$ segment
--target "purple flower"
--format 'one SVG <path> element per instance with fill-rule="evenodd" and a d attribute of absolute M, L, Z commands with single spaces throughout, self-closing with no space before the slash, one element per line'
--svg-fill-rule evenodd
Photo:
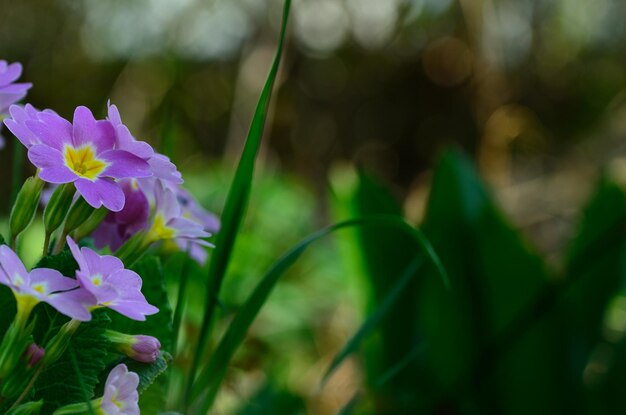
<path fill-rule="evenodd" d="M 125 269 L 121 260 L 113 256 L 107 255 L 102 256 L 87 247 L 79 248 L 71 238 L 67 236 L 67 242 L 73 255 L 79 266 L 76 276 L 81 286 L 92 294 L 96 299 L 97 306 L 110 308 L 125 316 L 138 321 L 145 321 L 145 316 L 157 313 L 158 309 L 147 302 L 141 291 L 142 281 L 139 275 L 133 271 Z"/>
<path fill-rule="evenodd" d="M 145 160 L 150 165 L 150 169 L 154 177 L 176 184 L 179 184 L 183 182 L 181 173 L 177 169 L 175 165 L 165 156 L 155 152 L 149 144 L 135 139 L 126 126 L 122 123 L 119 111 L 115 105 L 109 103 L 108 108 L 108 119 L 115 131 L 116 143 L 116 148 L 127 151 Z"/>
<path fill-rule="evenodd" d="M 128 356 L 135 360 L 146 363 L 153 363 L 159 357 L 161 344 L 157 338 L 151 336 L 141 335 L 135 335 L 135 343 L 131 347 L 132 352 Z"/>
<path fill-rule="evenodd" d="M 173 190 L 169 187 L 165 187 L 160 180 L 155 180 L 153 185 L 154 199 L 154 211 L 152 221 L 149 227 L 147 239 L 151 242 L 173 239 L 192 240 L 206 246 L 212 246 L 211 244 L 199 238 L 205 238 L 212 235 L 205 231 L 200 223 L 187 218 L 183 217 L 183 210 Z"/>
<path fill-rule="evenodd" d="M 14 83 L 22 75 L 22 65 L 19 63 L 8 64 L 5 60 L 0 60 L 0 113 L 5 114 L 8 108 L 13 104 L 19 101 L 26 96 L 28 90 L 32 87 L 32 83 Z"/>
<path fill-rule="evenodd" d="M 101 399 L 98 413 L 103 413 L 106 415 L 139 415 L 140 411 L 138 403 L 139 398 L 137 389 L 139 382 L 139 378 L 137 374 L 133 372 L 129 372 L 127 366 L 123 364 L 120 364 L 111 370 L 105 384 L 104 391 L 104 395 Z"/>
<path fill-rule="evenodd" d="M 204 209 L 193 196 L 180 186 L 176 186 L 176 195 L 183 212 L 183 216 L 201 225 L 205 231 L 212 234 L 218 232 L 220 227 L 220 222 L 216 215 Z M 178 238 L 176 244 L 180 250 L 188 252 L 188 255 L 201 265 L 205 264 L 208 257 L 208 253 L 204 241 L 200 240 L 199 241 L 186 239 Z"/>
<path fill-rule="evenodd" d="M 126 201 L 124 208 L 118 212 L 110 212 L 104 220 L 92 234 L 96 247 L 101 248 L 108 246 L 115 251 L 128 239 L 137 232 L 146 228 L 150 212 L 150 206 L 147 197 L 139 187 L 136 180 L 124 180 L 119 183 L 124 193 Z"/>
<path fill-rule="evenodd" d="M 20 63 L 16 63 L 8 64 L 5 60 L 0 60 L 0 120 L 3 114 L 6 114 L 9 107 L 13 104 L 19 101 L 26 96 L 28 90 L 32 87 L 32 83 L 14 83 L 21 75 L 22 71 L 22 67 Z M 4 139 L 0 135 L 0 148 L 4 147 Z"/>
<path fill-rule="evenodd" d="M 29 148 L 28 153 L 29 160 L 40 169 L 39 176 L 42 180 L 57 184 L 73 182 L 78 191 L 91 206 L 97 208 L 103 205 L 109 210 L 118 211 L 123 208 L 125 202 L 123 190 L 116 184 L 115 179 L 146 177 L 150 176 L 149 165 L 142 159 L 126 151 L 115 149 L 115 135 L 112 125 L 107 121 L 96 121 L 89 109 L 81 106 L 74 111 L 73 124 L 54 113 L 45 111 L 31 114 L 24 110 L 25 115 L 30 117 L 7 124 L 23 143 Z M 24 125 L 29 132 L 14 127 Z"/>
<path fill-rule="evenodd" d="M 65 277 L 59 272 L 53 269 L 41 268 L 34 269 L 29 273 L 20 259 L 7 245 L 1 245 L 0 250 L 0 283 L 11 288 L 18 303 L 18 307 L 22 307 L 26 310 L 31 310 L 38 302 L 46 302 L 60 312 L 76 320 L 87 321 L 92 318 L 88 308 L 94 301 L 93 296 L 86 291 L 80 288 L 78 282 L 71 278 Z"/>
<path fill-rule="evenodd" d="M 40 111 L 29 104 L 27 104 L 23 107 L 18 105 L 12 105 L 9 109 L 9 111 L 11 118 L 5 120 L 4 123 L 9 129 L 27 149 L 36 144 L 41 144 L 41 140 L 26 125 L 26 121 L 38 121 L 41 114 L 46 114 L 57 115 L 54 111 L 48 109 Z M 43 117 L 43 121 L 47 120 L 45 115 Z"/>

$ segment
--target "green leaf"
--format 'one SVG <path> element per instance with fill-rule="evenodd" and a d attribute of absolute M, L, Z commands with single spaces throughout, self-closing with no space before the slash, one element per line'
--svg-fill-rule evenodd
<path fill-rule="evenodd" d="M 367 327 L 368 333 L 376 328 L 374 335 L 350 340 L 356 344 L 343 346 L 350 348 L 344 351 L 350 353 L 360 344 L 364 342 L 362 362 L 365 369 L 367 382 L 371 388 L 377 381 L 383 372 L 396 361 L 397 357 L 408 354 L 412 345 L 419 341 L 420 334 L 414 317 L 418 283 L 417 279 L 408 278 L 401 291 L 397 292 L 398 279 L 403 279 L 407 269 L 411 268 L 416 259 L 423 259 L 423 254 L 409 235 L 396 228 L 378 229 L 364 227 L 358 229 L 350 243 L 357 248 L 352 254 L 357 266 L 357 274 L 368 289 L 368 313 L 374 315 L 382 309 L 381 321 Z M 361 171 L 348 191 L 337 189 L 337 194 L 351 217 L 358 217 L 379 214 L 386 214 L 402 218 L 402 210 L 399 203 L 386 187 L 365 173 Z M 388 395 L 385 399 L 396 401 L 407 401 L 401 395 L 414 395 L 410 392 L 417 388 L 419 381 L 415 375 L 415 367 L 406 367 L 379 395 Z M 391 295 L 394 301 L 387 299 Z"/>
<path fill-rule="evenodd" d="M 4 334 L 7 330 L 14 318 L 16 311 L 16 303 L 15 298 L 12 291 L 8 286 L 0 285 L 0 310 L 3 310 L 0 314 L 0 334 Z"/>
<path fill-rule="evenodd" d="M 167 370 L 168 365 L 172 360 L 172 356 L 166 352 L 162 352 L 155 362 L 151 363 L 146 363 L 138 362 L 128 358 L 123 359 L 120 363 L 125 363 L 129 370 L 138 374 L 139 380 L 138 392 L 143 393 L 153 384 L 155 380 Z"/>
<path fill-rule="evenodd" d="M 528 246 L 503 218 L 481 183 L 469 161 L 459 153 L 447 153 L 435 171 L 424 228 L 450 275 L 452 289 L 445 291 L 429 278 L 421 278 L 418 290 L 416 318 L 427 348 L 414 374 L 421 380 L 415 402 L 425 406 L 427 412 L 441 410 L 452 400 L 460 407 L 473 408 L 479 413 L 523 414 L 548 414 L 572 410 L 574 399 L 566 397 L 569 385 L 563 330 L 564 320 L 558 309 L 550 308 L 539 302 L 553 288 L 542 260 Z M 520 325 L 519 316 L 525 319 Z"/>
<path fill-rule="evenodd" d="M 303 399 L 287 390 L 279 387 L 275 385 L 273 380 L 269 379 L 251 398 L 242 408 L 237 411 L 237 415 L 265 415 L 269 414 L 292 415 L 305 413 L 305 407 Z"/>
<path fill-rule="evenodd" d="M 419 267 L 423 262 L 424 257 L 422 256 L 414 259 L 405 270 L 399 278 L 394 278 L 395 284 L 380 304 L 369 316 L 357 331 L 334 357 L 329 367 L 326 371 L 322 379 L 322 385 L 326 382 L 343 361 L 358 349 L 363 341 L 380 323 L 392 307 L 396 304 L 399 297 L 406 289 L 415 276 Z"/>
<path fill-rule="evenodd" d="M 221 228 L 215 243 L 216 247 L 213 253 L 209 267 L 206 305 L 200 330 L 199 336 L 188 376 L 184 399 L 186 407 L 190 402 L 192 385 L 195 379 L 196 371 L 202 358 L 207 341 L 214 311 L 217 305 L 221 286 L 229 264 L 234 244 L 248 204 L 256 158 L 260 146 L 275 79 L 277 75 L 284 42 L 291 0 L 285 0 L 281 28 L 276 52 L 266 81 L 258 101 L 245 144 L 236 172 L 227 197 L 221 220 Z"/>
<path fill-rule="evenodd" d="M 158 338 L 161 343 L 162 350 L 171 350 L 172 328 L 172 310 L 166 293 L 163 270 L 160 261 L 157 257 L 150 256 L 143 258 L 131 268 L 141 276 L 142 280 L 142 292 L 149 303 L 159 308 L 159 312 L 153 315 L 147 317 L 145 321 L 136 321 L 128 318 L 117 313 L 110 313 L 112 321 L 110 328 L 127 334 L 138 334 L 149 335 Z"/>
<path fill-rule="evenodd" d="M 55 255 L 49 255 L 42 258 L 37 264 L 34 268 L 49 268 L 57 270 L 62 274 L 69 277 L 74 277 L 75 272 L 78 268 L 78 265 L 75 260 L 69 249 L 67 249 Z"/>
<path fill-rule="evenodd" d="M 562 298 L 568 321 L 568 338 L 572 345 L 576 345 L 577 359 L 572 359 L 571 370 L 576 379 L 584 380 L 577 398 L 598 414 L 613 414 L 626 412 L 626 403 L 621 392 L 626 384 L 626 344 L 623 340 L 623 334 L 607 325 L 607 315 L 623 315 L 624 300 L 612 302 L 617 295 L 625 296 L 624 283 L 626 276 L 626 196 L 620 187 L 606 179 L 602 179 L 583 214 L 578 229 L 577 235 L 573 240 L 566 259 L 565 285 L 569 288 Z"/>
<path fill-rule="evenodd" d="M 9 411 L 8 411 L 6 415 L 35 415 L 39 413 L 44 402 L 40 401 L 30 402 L 25 403 L 18 406 Z"/>
<path fill-rule="evenodd" d="M 93 317 L 90 322 L 82 323 L 72 338 L 71 349 L 74 354 L 80 373 L 80 378 L 74 366 L 68 349 L 59 360 L 43 370 L 35 385 L 36 391 L 35 395 L 36 399 L 44 399 L 42 414 L 49 414 L 59 407 L 65 405 L 84 401 L 86 396 L 90 398 L 93 397 L 95 387 L 98 382 L 98 377 L 105 368 L 105 360 L 107 355 L 108 341 L 103 332 L 111 322 L 104 310 L 93 312 Z M 80 386 L 81 383 L 85 385 L 84 391 Z"/>
<path fill-rule="evenodd" d="M 622 269 L 625 260 L 624 251 L 626 219 L 626 195 L 618 186 L 605 180 L 601 180 L 591 200 L 584 211 L 577 235 L 573 240 L 566 259 L 566 280 L 574 282 L 564 299 L 568 313 L 568 317 L 574 324 L 570 325 L 576 330 L 572 334 L 576 342 L 588 353 L 600 339 L 604 313 L 608 302 L 618 291 L 623 281 Z"/>
<path fill-rule="evenodd" d="M 379 216 L 374 217 L 349 220 L 323 229 L 311 235 L 302 241 L 276 261 L 267 273 L 262 278 L 251 295 L 241 307 L 217 347 L 207 365 L 203 367 L 198 379 L 194 384 L 193 393 L 194 398 L 198 397 L 207 388 L 207 393 L 202 395 L 202 399 L 199 403 L 199 413 L 206 413 L 212 404 L 221 383 L 225 375 L 231 358 L 244 339 L 248 329 L 252 323 L 274 287 L 280 278 L 297 260 L 312 243 L 331 233 L 343 228 L 361 226 L 396 227 L 402 229 L 413 237 L 415 243 L 421 247 L 436 270 L 445 281 L 447 277 L 436 255 L 420 231 L 410 226 L 398 217 Z"/>

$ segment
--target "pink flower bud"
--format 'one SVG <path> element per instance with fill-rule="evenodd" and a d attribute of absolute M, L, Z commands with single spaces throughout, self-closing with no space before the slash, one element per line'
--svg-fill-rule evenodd
<path fill-rule="evenodd" d="M 135 360 L 146 363 L 151 363 L 155 361 L 159 357 L 161 344 L 157 338 L 151 336 L 141 335 L 135 335 L 135 343 L 131 347 L 132 353 L 128 356 Z"/>
<path fill-rule="evenodd" d="M 34 367 L 43 357 L 46 351 L 41 347 L 35 344 L 36 343 L 31 343 L 25 352 L 24 355 L 28 363 L 27 363 L 29 367 Z"/>

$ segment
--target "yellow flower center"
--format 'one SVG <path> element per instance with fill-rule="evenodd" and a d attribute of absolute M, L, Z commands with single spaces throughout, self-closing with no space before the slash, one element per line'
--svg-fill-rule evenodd
<path fill-rule="evenodd" d="M 44 294 L 45 292 L 45 285 L 46 284 L 42 283 L 31 284 L 32 289 L 41 294 Z"/>
<path fill-rule="evenodd" d="M 90 145 L 86 145 L 79 148 L 74 148 L 70 146 L 65 146 L 64 153 L 66 166 L 78 175 L 93 181 L 108 165 L 108 163 L 97 158 L 94 150 Z"/>
<path fill-rule="evenodd" d="M 119 401 L 117 398 L 117 394 L 113 394 L 115 395 L 111 398 L 111 401 L 114 405 L 120 409 L 124 408 L 124 406 L 123 402 Z"/>
<path fill-rule="evenodd" d="M 174 238 L 176 233 L 174 229 L 170 228 L 166 225 L 165 219 L 162 214 L 158 213 L 155 216 L 152 226 L 148 234 L 148 240 L 153 241 L 162 240 L 166 240 Z"/>
<path fill-rule="evenodd" d="M 95 274 L 97 275 L 92 276 L 91 280 L 93 285 L 97 287 L 101 285 L 102 283 L 102 276 L 99 274 Z"/>

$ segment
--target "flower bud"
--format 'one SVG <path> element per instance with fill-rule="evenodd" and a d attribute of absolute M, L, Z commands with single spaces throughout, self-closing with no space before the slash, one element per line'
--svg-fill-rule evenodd
<path fill-rule="evenodd" d="M 46 234 L 50 235 L 62 224 L 72 203 L 75 190 L 73 183 L 65 183 L 56 188 L 44 210 L 44 222 Z"/>
<path fill-rule="evenodd" d="M 107 329 L 106 334 L 110 341 L 111 347 L 117 352 L 125 355 L 134 360 L 145 363 L 153 363 L 159 357 L 161 344 L 157 338 L 145 335 L 130 335 Z"/>
<path fill-rule="evenodd" d="M 44 184 L 44 182 L 37 177 L 29 177 L 25 182 L 18 194 L 15 202 L 12 208 L 10 218 L 10 231 L 13 239 L 17 238 L 31 223 L 35 215 Z"/>
<path fill-rule="evenodd" d="M 78 328 L 81 322 L 78 320 L 71 320 L 64 324 L 59 331 L 47 344 L 45 354 L 43 355 L 42 364 L 47 366 L 58 360 L 66 350 L 74 333 Z"/>
<path fill-rule="evenodd" d="M 8 412 L 7 415 L 30 415 L 39 414 L 41 409 L 43 405 L 43 399 L 38 401 L 33 401 L 25 403 L 15 407 Z"/>
<path fill-rule="evenodd" d="M 94 231 L 105 218 L 109 212 L 105 207 L 101 207 L 91 212 L 93 213 L 90 216 L 74 230 L 72 234 L 74 240 L 80 240 L 89 235 Z"/>
<path fill-rule="evenodd" d="M 150 246 L 150 242 L 147 238 L 145 232 L 138 232 L 130 238 L 113 254 L 120 259 L 127 266 L 132 265 L 135 261 L 141 257 Z"/>
<path fill-rule="evenodd" d="M 45 351 L 43 348 L 39 346 L 32 342 L 28 347 L 24 354 L 26 360 L 29 367 L 33 367 L 43 358 Z"/>
<path fill-rule="evenodd" d="M 63 235 L 67 235 L 86 221 L 87 221 L 95 210 L 95 208 L 88 204 L 83 197 L 79 197 L 72 206 L 67 216 L 63 231 Z"/>

